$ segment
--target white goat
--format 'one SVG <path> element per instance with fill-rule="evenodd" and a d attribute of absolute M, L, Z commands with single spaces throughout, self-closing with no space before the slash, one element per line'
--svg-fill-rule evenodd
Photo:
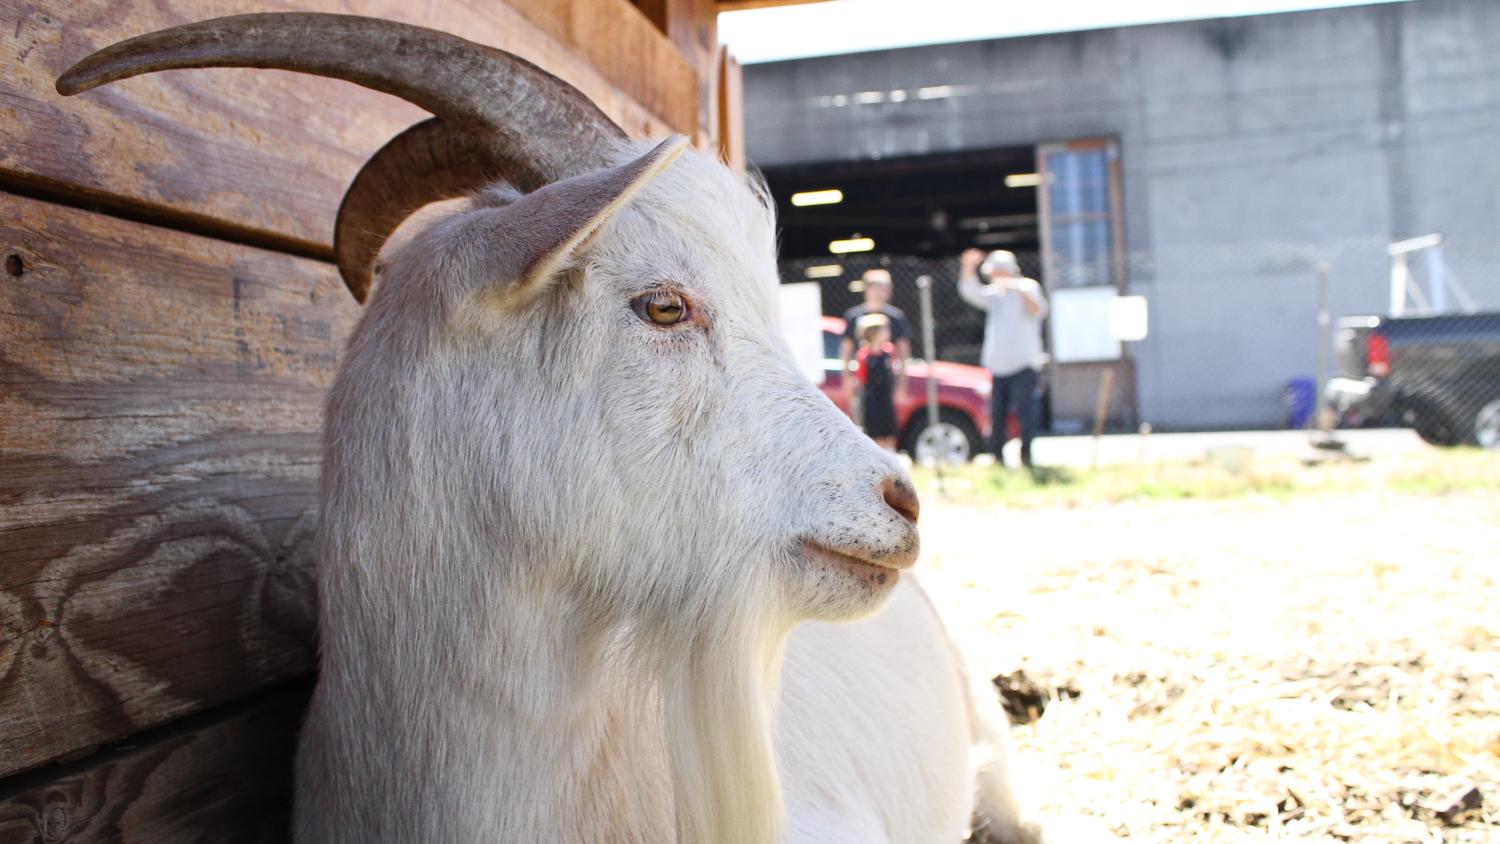
<path fill-rule="evenodd" d="M 340 211 L 339 263 L 357 298 L 369 291 L 372 261 L 389 231 L 416 206 L 507 176 L 532 193 L 485 192 L 471 208 L 435 222 L 391 255 L 345 357 L 327 404 L 320 564 L 321 673 L 298 752 L 295 830 L 299 842 L 682 842 L 689 844 L 960 842 L 977 798 L 998 840 L 1023 840 L 1000 754 L 977 773 L 970 755 L 978 739 L 1004 740 L 974 707 L 960 659 L 919 587 L 903 572 L 917 557 L 917 503 L 905 473 L 798 374 L 779 330 L 773 219 L 764 196 L 676 138 L 649 149 L 628 141 L 575 91 L 518 59 L 444 35 L 382 21 L 326 15 L 250 15 L 205 22 L 127 41 L 87 58 L 58 81 L 65 94 L 153 69 L 221 65 L 284 67 L 344 78 L 404 96 L 439 115 L 393 140 L 361 173 Z"/>

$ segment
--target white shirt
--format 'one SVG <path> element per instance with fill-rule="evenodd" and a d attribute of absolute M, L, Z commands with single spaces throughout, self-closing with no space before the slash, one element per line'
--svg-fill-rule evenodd
<path fill-rule="evenodd" d="M 1040 286 L 1036 281 L 1026 278 L 1013 279 L 1014 283 L 1026 289 L 1040 306 L 1037 313 L 1031 313 L 1021 292 L 1003 289 L 993 285 L 981 285 L 975 276 L 960 276 L 958 287 L 961 297 L 972 306 L 986 311 L 986 324 L 980 364 L 995 375 L 1004 377 L 1029 368 L 1040 368 L 1046 359 L 1041 340 L 1041 323 L 1049 311 Z"/>

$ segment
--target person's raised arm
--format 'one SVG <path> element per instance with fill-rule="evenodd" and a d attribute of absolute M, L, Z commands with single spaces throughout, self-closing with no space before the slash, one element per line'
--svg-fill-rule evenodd
<path fill-rule="evenodd" d="M 1049 309 L 1046 299 L 1043 294 L 1039 283 L 1029 279 L 1025 279 L 1013 287 L 1021 297 L 1027 312 L 1041 320 L 1047 316 Z"/>
<path fill-rule="evenodd" d="M 958 280 L 958 292 L 964 301 L 974 307 L 982 310 L 988 307 L 986 291 L 979 281 L 977 271 L 984 258 L 984 253 L 975 247 L 964 251 L 960 257 L 960 270 Z"/>

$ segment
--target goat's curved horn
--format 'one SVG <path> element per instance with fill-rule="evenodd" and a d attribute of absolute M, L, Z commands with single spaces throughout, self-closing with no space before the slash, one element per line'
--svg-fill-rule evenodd
<path fill-rule="evenodd" d="M 366 297 L 374 252 L 403 218 L 364 207 L 365 196 L 395 202 L 409 213 L 427 202 L 469 193 L 499 172 L 517 182 L 550 182 L 603 166 L 611 142 L 625 133 L 578 90 L 519 57 L 438 31 L 375 18 L 319 13 L 259 13 L 213 19 L 139 36 L 98 51 L 67 70 L 55 84 L 60 94 L 71 95 L 114 81 L 158 70 L 213 67 L 247 67 L 284 69 L 342 79 L 403 98 L 435 114 L 442 122 L 406 131 L 381 151 L 391 163 L 381 162 L 377 172 L 356 181 L 369 183 L 346 199 L 340 212 L 354 225 L 368 226 L 359 248 L 337 249 L 341 272 L 358 300 Z M 404 178 L 391 167 L 402 159 L 414 157 L 418 143 L 431 145 L 428 169 L 411 172 Z M 479 152 L 497 166 L 460 163 L 459 159 Z M 345 259 L 365 261 L 363 265 L 347 264 Z"/>
<path fill-rule="evenodd" d="M 335 257 L 344 280 L 358 302 L 365 302 L 373 284 L 372 270 L 380 251 L 390 234 L 410 215 L 430 202 L 471 194 L 476 188 L 504 180 L 528 192 L 555 180 L 557 174 L 540 171 L 533 162 L 518 159 L 504 143 L 495 143 L 489 134 L 452 130 L 442 118 L 430 118 L 407 129 L 379 149 L 361 169 L 345 194 L 337 216 L 334 239 Z"/>

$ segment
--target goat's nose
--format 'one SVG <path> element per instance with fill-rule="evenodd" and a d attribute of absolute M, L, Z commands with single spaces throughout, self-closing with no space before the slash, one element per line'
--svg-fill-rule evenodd
<path fill-rule="evenodd" d="M 899 477 L 888 477 L 882 483 L 881 490 L 883 499 L 888 506 L 898 514 L 914 525 L 918 520 L 920 511 L 920 504 L 916 493 L 909 482 Z"/>

